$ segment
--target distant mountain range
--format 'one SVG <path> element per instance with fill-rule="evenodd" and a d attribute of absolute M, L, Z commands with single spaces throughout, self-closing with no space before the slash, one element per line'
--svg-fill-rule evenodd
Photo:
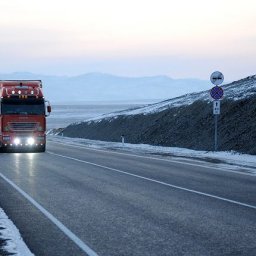
<path fill-rule="evenodd" d="M 63 102 L 95 101 L 120 101 L 124 100 L 129 101 L 157 99 L 166 99 L 176 97 L 185 94 L 205 90 L 211 87 L 210 83 L 211 82 L 197 79 L 173 79 L 167 76 L 135 77 L 123 77 L 100 73 L 90 73 L 77 76 L 52 76 L 42 75 L 25 72 L 15 72 L 17 73 L 4 74 L 0 74 L 0 80 L 25 79 L 41 79 L 43 82 L 44 91 L 47 99 L 49 99 L 52 103 Z"/>

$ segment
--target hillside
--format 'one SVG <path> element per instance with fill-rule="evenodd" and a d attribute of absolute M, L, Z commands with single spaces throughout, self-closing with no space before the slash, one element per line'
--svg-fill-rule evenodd
<path fill-rule="evenodd" d="M 24 72 L 19 73 L 5 74 L 0 74 L 0 80 L 7 79 L 41 79 L 43 82 L 43 86 L 46 97 L 49 100 L 53 103 L 64 102 L 73 102 L 77 103 L 80 101 L 120 101 L 131 100 L 136 101 L 141 100 L 160 99 L 164 99 L 176 97 L 188 92 L 200 91 L 206 89 L 210 82 L 196 79 L 173 79 L 167 76 L 135 77 L 123 77 L 100 73 L 90 73 L 77 76 L 49 76 Z"/>
<path fill-rule="evenodd" d="M 200 150 L 213 150 L 214 126 L 212 111 L 212 103 L 209 97 L 209 91 L 202 91 L 204 92 L 188 94 L 183 96 L 147 106 L 142 108 L 114 113 L 89 120 L 76 124 L 72 124 L 63 131 L 64 135 L 70 137 L 78 137 L 98 140 L 115 141 L 120 141 L 120 136 L 124 134 L 127 142 L 134 143 L 144 143 L 148 144 L 188 148 Z M 221 104 L 221 114 L 219 117 L 219 150 L 233 150 L 256 155 L 256 76 L 252 76 L 223 86 L 225 94 L 225 98 Z"/>

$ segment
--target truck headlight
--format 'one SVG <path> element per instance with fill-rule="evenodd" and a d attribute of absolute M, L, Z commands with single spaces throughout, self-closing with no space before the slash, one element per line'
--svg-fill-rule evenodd
<path fill-rule="evenodd" d="M 32 145 L 35 144 L 35 139 L 31 137 L 27 139 L 27 141 L 28 145 Z"/>
<path fill-rule="evenodd" d="M 20 138 L 15 138 L 14 140 L 14 144 L 17 145 L 21 143 L 21 142 Z"/>

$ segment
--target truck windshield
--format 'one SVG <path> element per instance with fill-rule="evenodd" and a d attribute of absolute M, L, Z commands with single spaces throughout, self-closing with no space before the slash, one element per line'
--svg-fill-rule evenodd
<path fill-rule="evenodd" d="M 45 113 L 45 107 L 44 102 L 43 100 L 23 101 L 6 100 L 1 102 L 1 114 L 7 114 L 26 115 L 44 115 Z"/>

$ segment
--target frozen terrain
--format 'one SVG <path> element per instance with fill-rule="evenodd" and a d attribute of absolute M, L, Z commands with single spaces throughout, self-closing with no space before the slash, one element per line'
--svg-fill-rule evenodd
<path fill-rule="evenodd" d="M 1 251 L 2 250 L 8 254 L 6 255 L 21 256 L 35 256 L 30 251 L 24 242 L 18 230 L 2 209 L 0 207 L 0 245 L 3 241 L 3 245 L 2 249 L 0 246 L 0 256 L 1 254 L 2 256 Z"/>
<path fill-rule="evenodd" d="M 151 104 L 147 106 L 130 110 L 126 110 L 103 115 L 85 120 L 86 121 L 99 121 L 103 119 L 109 119 L 116 118 L 119 116 L 126 116 L 142 114 L 146 115 L 149 114 L 164 111 L 162 110 L 170 109 L 176 107 L 191 105 L 196 101 L 200 100 L 208 102 L 212 101 L 209 92 L 210 88 L 211 90 L 211 86 L 209 83 L 209 90 L 195 93 L 190 93 L 185 95 L 160 102 L 159 103 Z M 227 100 L 233 100 L 235 101 L 247 98 L 251 96 L 256 94 L 256 75 L 237 81 L 233 82 L 229 84 L 223 85 L 222 87 L 224 91 L 224 98 Z"/>

